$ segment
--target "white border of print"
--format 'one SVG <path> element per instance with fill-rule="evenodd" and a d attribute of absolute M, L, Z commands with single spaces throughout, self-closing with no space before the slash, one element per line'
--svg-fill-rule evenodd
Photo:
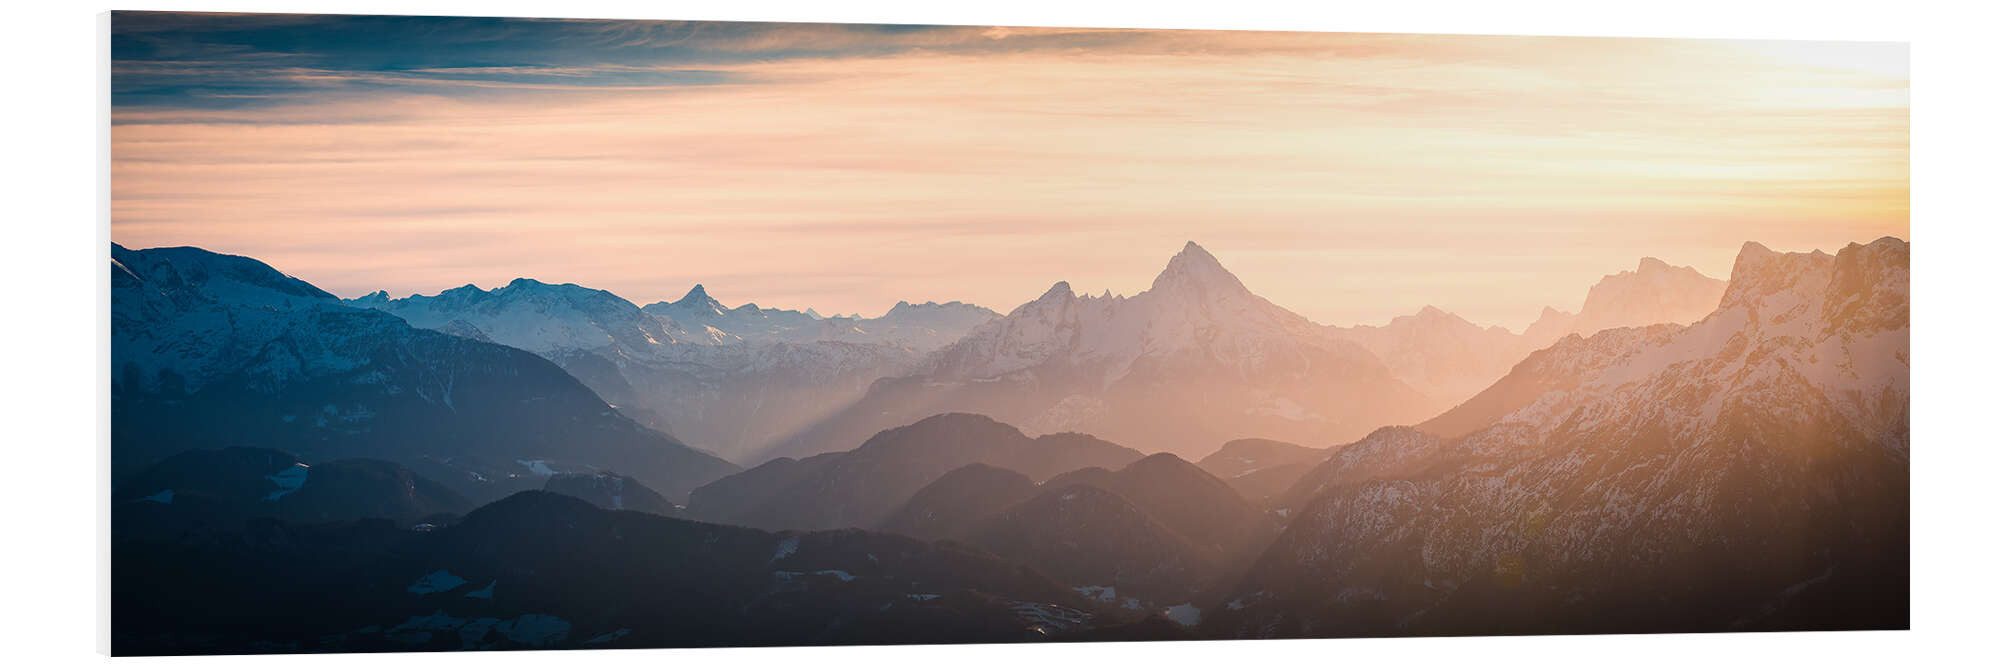
<path fill-rule="evenodd" d="M 1649 4 L 1556 0 L 1446 0 L 1296 3 L 1279 0 L 1087 2 L 1054 0 L 946 4 L 913 0 L 748 0 L 702 3 L 577 0 L 390 1 L 281 0 L 34 4 L 7 13 L 8 117 L 6 288 L 4 348 L 17 371 L 0 383 L 9 476 L 0 485 L 6 515 L 4 649 L 17 665 L 100 663 L 108 625 L 103 503 L 108 443 L 107 350 L 108 138 L 103 11 L 110 9 L 488 15 L 1452 33 L 1867 40 L 1912 42 L 1913 86 L 1914 396 L 1915 610 L 1911 632 L 1684 635 L 985 646 L 736 649 L 487 654 L 428 654 L 131 660 L 136 663 L 509 665 L 559 661 L 564 664 L 848 664 L 913 662 L 992 665 L 1044 662 L 1178 664 L 1442 663 L 1684 665 L 1691 661 L 1879 664 L 1991 654 L 1982 638 L 1996 592 L 1992 583 L 1994 428 L 1989 418 L 1994 359 L 1994 224 L 1999 221 L 1991 191 L 1995 105 L 1988 66 L 2000 59 L 1986 30 L 1993 22 L 1970 3 L 1801 0 L 1691 0 Z"/>

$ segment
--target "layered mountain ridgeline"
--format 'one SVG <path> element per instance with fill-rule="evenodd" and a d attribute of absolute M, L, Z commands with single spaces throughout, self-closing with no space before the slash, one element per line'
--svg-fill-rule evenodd
<path fill-rule="evenodd" d="M 1567 341 L 1516 369 L 1522 376 L 1470 418 L 1439 434 L 1406 428 L 1384 429 L 1338 451 L 1294 489 L 1295 518 L 1232 595 L 1213 601 L 1203 629 L 1208 635 L 1240 637 L 1908 628 L 1909 624 L 1909 411 L 1908 244 L 1888 237 L 1838 252 L 1779 254 L 1753 243 L 1743 247 L 1718 308 L 1694 324 L 1608 331 Z"/>
<path fill-rule="evenodd" d="M 806 312 L 761 308 L 754 304 L 726 308 L 699 284 L 682 299 L 639 307 L 612 293 L 571 284 L 550 284 L 523 278 L 489 291 L 470 285 L 428 296 L 417 295 L 395 300 L 381 292 L 346 303 L 392 313 L 416 326 L 486 339 L 532 352 L 554 361 L 631 417 L 732 458 L 754 461 L 769 445 L 858 398 L 872 381 L 912 371 L 923 355 L 999 314 L 960 302 L 897 305 L 880 318 L 822 317 Z"/>
<path fill-rule="evenodd" d="M 427 532 L 398 530 L 385 521 L 302 526 L 270 520 L 244 533 L 200 539 L 120 541 L 112 573 L 112 649 L 116 655 L 440 650 L 1015 642 L 1107 636 L 1147 639 L 1182 638 L 1177 629 L 1081 595 L 1036 573 L 974 550 L 857 530 L 783 534 L 596 508 L 581 500 L 544 492 L 524 492 L 474 511 L 455 525 Z"/>
<path fill-rule="evenodd" d="M 1260 550 L 1275 535 L 1278 524 L 1222 481 L 1193 464 L 1171 454 L 1153 454 L 1114 471 L 1099 467 L 1079 469 L 1051 478 L 1044 486 L 1056 493 L 1073 486 L 1092 486 L 1108 490 L 1128 500 L 1219 563 L 1226 563 L 1249 551 Z"/>
<path fill-rule="evenodd" d="M 642 307 L 643 312 L 661 319 L 677 330 L 697 334 L 687 340 L 705 339 L 720 342 L 841 342 L 893 346 L 925 352 L 947 345 L 977 325 L 1000 316 L 988 308 L 956 301 L 915 303 L 900 301 L 881 316 L 872 318 L 856 315 L 824 317 L 809 309 L 805 311 L 763 308 L 751 302 L 731 309 L 710 295 L 704 285 L 697 284 L 679 300 L 655 302 Z"/>
<path fill-rule="evenodd" d="M 1019 504 L 1037 495 L 1042 489 L 1036 481 L 1018 472 L 981 463 L 973 463 L 946 473 L 917 491 L 879 526 L 886 531 L 930 540 L 943 539 L 961 535 L 964 530 L 1002 510 Z"/>
<path fill-rule="evenodd" d="M 978 463 L 1011 470 L 1034 479 L 1045 479 L 1066 471 L 1095 466 L 1119 467 L 1143 457 L 1139 452 L 1085 435 L 1065 433 L 1030 438 L 1014 427 L 980 415 L 944 414 L 878 433 L 853 450 L 799 459 L 781 458 L 703 486 L 691 495 L 688 512 L 697 519 L 765 528 L 818 529 L 877 526 L 921 488 L 955 469 Z"/>
<path fill-rule="evenodd" d="M 240 531 L 245 521 L 262 517 L 305 525 L 381 518 L 406 527 L 422 523 L 443 523 L 472 509 L 471 501 L 441 484 L 388 461 L 356 459 L 330 461 L 311 465 L 288 453 L 270 449 L 234 448 L 218 450 L 198 450 L 179 453 L 134 474 L 113 491 L 111 511 L 115 537 L 151 536 L 169 538 L 191 533 Z"/>
<path fill-rule="evenodd" d="M 1527 338 L 1498 326 L 1479 326 L 1459 316 L 1427 305 L 1415 314 L 1397 317 L 1382 326 L 1327 327 L 1333 335 L 1361 346 L 1383 360 L 1395 376 L 1432 399 L 1431 407 L 1439 408 L 1450 405 L 1478 391 L 1506 372 L 1507 368 L 1537 346 Z"/>
<path fill-rule="evenodd" d="M 562 471 L 614 471 L 635 477 L 673 497 L 734 470 L 736 466 L 623 417 L 554 363 L 518 349 L 411 326 L 386 313 L 342 305 L 338 298 L 254 260 L 187 248 L 131 250 L 112 247 L 112 383 L 113 473 L 116 480 L 181 451 L 236 446 L 279 448 L 312 462 L 361 457 L 397 462 L 478 501 L 543 483 L 539 476 Z"/>
<path fill-rule="evenodd" d="M 861 401 L 794 439 L 781 453 L 794 457 L 838 449 L 884 429 L 942 412 L 982 413 L 1034 432 L 1084 431 L 1117 442 L 1143 443 L 1148 449 L 1192 456 L 1216 443 L 1254 432 L 1304 442 L 1338 442 L 1356 438 L 1382 423 L 1413 422 L 1433 412 L 1424 397 L 1400 381 L 1370 352 L 1252 293 L 1205 250 L 1190 242 L 1154 281 L 1151 288 L 1134 296 L 1077 296 L 1066 282 L 933 354 L 918 374 L 877 382 Z"/>
<path fill-rule="evenodd" d="M 1688 324 L 1705 316 L 1715 308 L 1727 283 L 1705 276 L 1691 267 L 1671 266 L 1656 258 L 1643 258 L 1635 270 L 1605 276 L 1588 291 L 1582 310 L 1574 314 L 1549 308 L 1520 335 L 1498 326 L 1481 326 L 1429 305 L 1413 315 L 1398 317 L 1383 326 L 1328 327 L 1335 335 L 1360 345 L 1382 359 L 1396 377 L 1430 397 L 1438 408 L 1456 405 L 1491 385 L 1525 356 L 1572 334 L 1588 336 L 1607 329 L 1669 323 Z"/>
<path fill-rule="evenodd" d="M 1293 487 L 1299 479 L 1330 455 L 1330 450 L 1267 439 L 1250 438 L 1229 441 L 1216 451 L 1198 461 L 1197 466 L 1222 480 L 1243 497 L 1253 502 L 1267 504 L 1270 499 Z"/>
<path fill-rule="evenodd" d="M 603 509 L 636 511 L 665 516 L 681 516 L 684 509 L 635 479 L 613 473 L 563 473 L 550 476 L 544 486 L 544 490 L 581 499 Z"/>
<path fill-rule="evenodd" d="M 1522 334 L 1532 348 L 1539 348 L 1570 334 L 1588 336 L 1607 329 L 1667 323 L 1688 324 L 1705 317 L 1716 308 L 1727 287 L 1727 281 L 1710 278 L 1691 267 L 1670 265 L 1656 258 L 1642 258 L 1636 269 L 1606 276 L 1589 290 L 1582 308 L 1574 314 L 1547 308 Z"/>
<path fill-rule="evenodd" d="M 1182 252 L 1145 294 L 1079 298 L 1062 288 L 931 353 L 912 377 L 884 380 L 819 429 L 894 417 L 879 400 L 908 400 L 909 423 L 856 437 L 854 450 L 774 460 L 743 472 L 624 417 L 584 385 L 639 394 L 663 389 L 630 384 L 640 355 L 780 353 L 741 366 L 765 369 L 786 350 L 835 349 L 842 341 L 764 343 L 799 322 L 853 320 L 715 304 L 703 291 L 650 313 L 605 292 L 531 282 L 406 302 L 403 317 L 352 307 L 256 261 L 189 249 L 113 250 L 115 604 L 121 653 L 939 642 L 1182 636 L 1239 637 L 1908 627 L 1908 244 L 1886 239 L 1831 255 L 1744 247 L 1725 291 L 1699 320 L 1568 334 L 1510 366 L 1496 382 L 1427 421 L 1369 418 L 1365 435 L 1290 442 L 1281 425 L 1333 434 L 1322 405 L 1294 401 L 1286 388 L 1355 382 L 1340 395 L 1413 396 L 1406 368 L 1253 296 L 1195 245 Z M 1090 424 L 1142 434 L 1135 444 L 1269 432 L 1280 440 L 1234 439 L 1196 464 L 1071 432 L 1035 437 L 990 417 L 929 411 L 970 402 L 1007 408 L 1049 424 Z M 1601 305 L 1674 284 L 1648 262 L 1589 303 Z M 1464 333 L 1413 341 L 1485 340 L 1490 332 L 1429 311 L 1402 323 Z M 1235 420 L 1252 399 L 1288 418 Z M 546 488 L 469 512 L 474 502 L 529 488 Z M 694 342 L 677 316 L 722 339 Z"/>
<path fill-rule="evenodd" d="M 926 538 L 964 541 L 1037 569 L 1092 596 L 1130 608 L 1160 610 L 1186 602 L 1241 569 L 1248 557 L 1262 550 L 1276 533 L 1278 522 L 1242 498 L 1220 480 L 1172 454 L 1154 454 L 1113 471 L 1097 466 L 1062 473 L 1037 486 L 1025 475 L 980 463 L 954 470 L 915 493 L 880 525 L 883 530 Z"/>
<path fill-rule="evenodd" d="M 1587 337 L 1572 334 L 1543 349 L 1531 354 L 1493 384 L 1459 405 L 1417 425 L 1421 431 L 1445 437 L 1459 437 L 1489 425 L 1551 393 L 1572 390 L 1591 376 L 1649 345 L 1663 342 L 1681 334 L 1686 327 L 1675 324 L 1658 324 L 1650 326 L 1606 330 Z"/>
<path fill-rule="evenodd" d="M 1206 250 L 1191 242 L 1156 279 L 1153 288 L 1132 297 L 1074 295 L 1065 282 L 1005 317 L 964 303 L 899 303 L 880 318 L 822 317 L 813 312 L 722 304 L 699 284 L 681 299 L 638 306 L 607 291 L 524 279 L 488 291 L 472 286 L 397 299 L 380 292 L 346 303 L 396 314 L 413 325 L 524 349 L 551 360 L 633 419 L 744 463 L 838 451 L 884 429 L 945 412 L 988 413 L 1035 433 L 1079 431 L 1192 456 L 1213 442 L 1261 433 L 1317 445 L 1354 440 L 1375 427 L 1430 417 L 1489 385 L 1521 358 L 1566 333 L 1619 324 L 1690 321 L 1712 307 L 1722 283 L 1648 257 L 1635 270 L 1603 278 L 1576 316 L 1550 310 L 1528 335 L 1476 325 L 1432 307 L 1382 326 L 1322 327 L 1253 295 Z"/>

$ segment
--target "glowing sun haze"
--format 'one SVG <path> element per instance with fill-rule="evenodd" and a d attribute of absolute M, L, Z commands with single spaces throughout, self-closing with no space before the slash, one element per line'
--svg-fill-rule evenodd
<path fill-rule="evenodd" d="M 1376 322 L 1432 304 L 1479 322 L 1521 326 L 1546 305 L 1575 310 L 1592 282 L 1650 255 L 1722 278 L 1745 240 L 1783 249 L 1832 248 L 1885 235 L 1909 238 L 1907 45 L 1558 38 L 137 13 L 119 12 L 113 19 L 112 238 L 129 247 L 189 245 L 256 257 L 345 297 L 385 288 L 397 296 L 526 277 L 605 288 L 640 304 L 677 297 L 698 281 L 726 303 L 877 314 L 899 300 L 964 300 L 1006 311 L 1064 279 L 1083 292 L 1136 293 L 1188 239 L 1209 248 L 1255 292 L 1324 324 Z"/>

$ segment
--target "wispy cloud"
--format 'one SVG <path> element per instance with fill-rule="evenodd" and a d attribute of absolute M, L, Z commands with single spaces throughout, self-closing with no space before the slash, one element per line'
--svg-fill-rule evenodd
<path fill-rule="evenodd" d="M 1430 303 L 1485 321 L 1517 324 L 1547 304 L 1574 309 L 1587 283 L 1649 254 L 1725 274 L 1733 250 L 1748 238 L 1783 247 L 1826 247 L 1885 234 L 1907 235 L 1907 49 L 1894 45 L 634 22 L 331 18 L 228 30 L 132 30 L 125 52 L 114 64 L 114 236 L 131 246 L 193 243 L 263 257 L 340 293 L 426 291 L 523 275 L 601 286 L 643 303 L 731 275 L 739 299 L 841 312 L 878 310 L 900 299 L 967 299 L 1004 309 L 1064 278 L 1085 290 L 1137 291 L 1184 240 L 1202 240 L 1259 292 L 1324 322 L 1374 321 Z"/>

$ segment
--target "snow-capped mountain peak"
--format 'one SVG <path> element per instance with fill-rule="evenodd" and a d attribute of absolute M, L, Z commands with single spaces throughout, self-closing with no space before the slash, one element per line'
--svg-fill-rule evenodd
<path fill-rule="evenodd" d="M 1151 289 L 1130 297 L 1076 295 L 1067 281 L 1054 283 L 1043 295 L 1014 309 L 1008 316 L 976 329 L 934 360 L 934 369 L 963 378 L 991 378 L 1048 363 L 1057 363 L 1076 369 L 1088 367 L 1106 383 L 1117 380 L 1141 358 L 1176 359 L 1178 363 L 1216 363 L 1246 373 L 1295 356 L 1300 344 L 1325 347 L 1344 347 L 1304 318 L 1253 294 L 1208 251 L 1190 241 L 1157 276 Z"/>
<path fill-rule="evenodd" d="M 1140 443 L 1149 448 L 1186 453 L 1211 449 L 1216 441 L 1260 434 L 1318 443 L 1357 437 L 1383 420 L 1413 420 L 1421 415 L 1420 396 L 1369 351 L 1249 291 L 1208 251 L 1190 242 L 1166 264 L 1150 289 L 1131 296 L 1077 295 L 1068 282 L 1057 282 L 1038 297 L 979 327 L 929 357 L 918 374 L 878 384 L 863 401 L 797 441 L 796 455 L 825 451 L 895 424 L 943 410 L 988 414 L 1043 433 L 1078 431 Z"/>
<path fill-rule="evenodd" d="M 1672 417 L 1698 424 L 1712 422 L 1729 405 L 1799 402 L 1803 405 L 1822 405 L 1873 439 L 1895 432 L 1908 413 L 1908 243 L 1887 236 L 1867 245 L 1851 244 L 1833 256 L 1821 251 L 1778 253 L 1756 243 L 1745 244 L 1735 264 L 1726 296 L 1711 315 L 1685 328 L 1635 341 L 1636 348 L 1585 381 L 1577 391 L 1553 394 L 1505 419 L 1550 424 L 1549 416 L 1569 413 L 1592 401 L 1619 406 L 1614 410 L 1597 409 L 1590 421 L 1611 419 L 1632 411 L 1657 410 L 1645 401 L 1617 401 L 1629 393 L 1703 397 L 1699 406 L 1683 406 Z M 1893 441 L 1886 444 L 1900 450 L 1908 443 Z M 1589 421 L 1563 424 L 1570 429 Z"/>
<path fill-rule="evenodd" d="M 676 311 L 693 312 L 700 312 L 715 315 L 720 315 L 729 310 L 707 292 L 703 284 L 697 283 L 680 299 L 666 304 Z"/>
<path fill-rule="evenodd" d="M 1075 299 L 1076 297 L 1068 281 L 1059 281 L 1054 284 L 1039 297 L 1027 304 L 1023 304 L 1022 308 L 1035 304 L 1044 304 L 1065 302 Z"/>
<path fill-rule="evenodd" d="M 1247 578 L 1242 594 L 1283 600 L 1248 615 L 1242 628 L 1315 617 L 1359 573 L 1394 567 L 1416 599 L 1384 615 L 1414 618 L 1456 605 L 1454 594 L 1477 589 L 1470 608 L 1484 611 L 1486 589 L 1457 588 L 1464 582 L 1491 582 L 1496 563 L 1524 563 L 1531 586 L 1509 584 L 1508 599 L 1543 596 L 1548 609 L 1569 608 L 1588 615 L 1637 606 L 1713 613 L 1717 630 L 1757 627 L 1783 605 L 1813 605 L 1789 600 L 1809 587 L 1816 602 L 1843 588 L 1872 609 L 1902 593 L 1874 593 L 1908 580 L 1909 424 L 1908 243 L 1885 238 L 1837 252 L 1778 253 L 1754 242 L 1743 246 L 1721 304 L 1695 323 L 1611 328 L 1587 337 L 1573 334 L 1532 355 L 1486 391 L 1390 447 L 1382 432 L 1344 448 L 1294 488 L 1290 528 Z M 1716 580 L 1717 563 L 1730 572 L 1726 581 Z"/>
<path fill-rule="evenodd" d="M 113 384 L 133 389 L 169 386 L 191 392 L 215 378 L 234 372 L 269 382 L 330 368 L 349 368 L 362 361 L 345 350 L 328 351 L 314 339 L 290 340 L 300 321 L 314 321 L 326 312 L 343 310 L 335 296 L 252 258 L 210 252 L 194 247 L 157 248 L 135 251 L 113 244 L 111 260 L 112 334 L 115 345 Z M 351 330 L 363 330 L 377 323 L 357 317 Z"/>
<path fill-rule="evenodd" d="M 284 308 L 317 305 L 338 300 L 334 296 L 304 281 L 283 273 L 253 258 L 216 253 L 193 247 L 168 247 L 134 251 L 113 243 L 112 262 L 115 287 L 140 281 L 153 283 L 150 293 L 201 294 L 269 307 Z"/>
<path fill-rule="evenodd" d="M 611 350 L 626 358 L 653 357 L 660 353 L 656 348 L 674 341 L 678 335 L 657 319 L 645 315 L 634 305 L 612 293 L 571 284 L 552 284 L 528 278 L 517 278 L 501 287 L 486 291 L 472 285 L 446 290 L 434 296 L 415 295 L 401 299 L 389 299 L 381 292 L 345 302 L 351 306 L 370 308 L 394 314 L 420 328 L 445 329 L 448 325 L 460 332 L 477 331 L 494 341 L 544 355 L 561 352 Z"/>
<path fill-rule="evenodd" d="M 1588 336 L 1604 329 L 1667 323 L 1687 324 L 1696 321 L 1715 309 L 1729 283 L 1704 275 L 1692 267 L 1671 265 L 1655 257 L 1643 257 L 1635 269 L 1607 275 L 1590 288 L 1582 308 L 1574 314 L 1546 307 L 1539 318 L 1522 334 L 1532 348 L 1543 347 L 1570 333 Z M 1770 252 L 1754 242 L 1745 246 L 1746 252 Z"/>
<path fill-rule="evenodd" d="M 1721 306 L 1725 309 L 1752 305 L 1767 297 L 1783 292 L 1808 280 L 1825 280 L 1825 272 L 1830 270 L 1833 257 L 1817 249 L 1809 253 L 1778 253 L 1759 243 L 1747 241 L 1742 248 L 1732 269 L 1731 281 L 1722 298 Z"/>
<path fill-rule="evenodd" d="M 1169 294 L 1215 294 L 1219 293 L 1248 294 L 1247 288 L 1210 253 L 1193 241 L 1189 241 L 1169 262 L 1153 283 L 1150 292 Z"/>

